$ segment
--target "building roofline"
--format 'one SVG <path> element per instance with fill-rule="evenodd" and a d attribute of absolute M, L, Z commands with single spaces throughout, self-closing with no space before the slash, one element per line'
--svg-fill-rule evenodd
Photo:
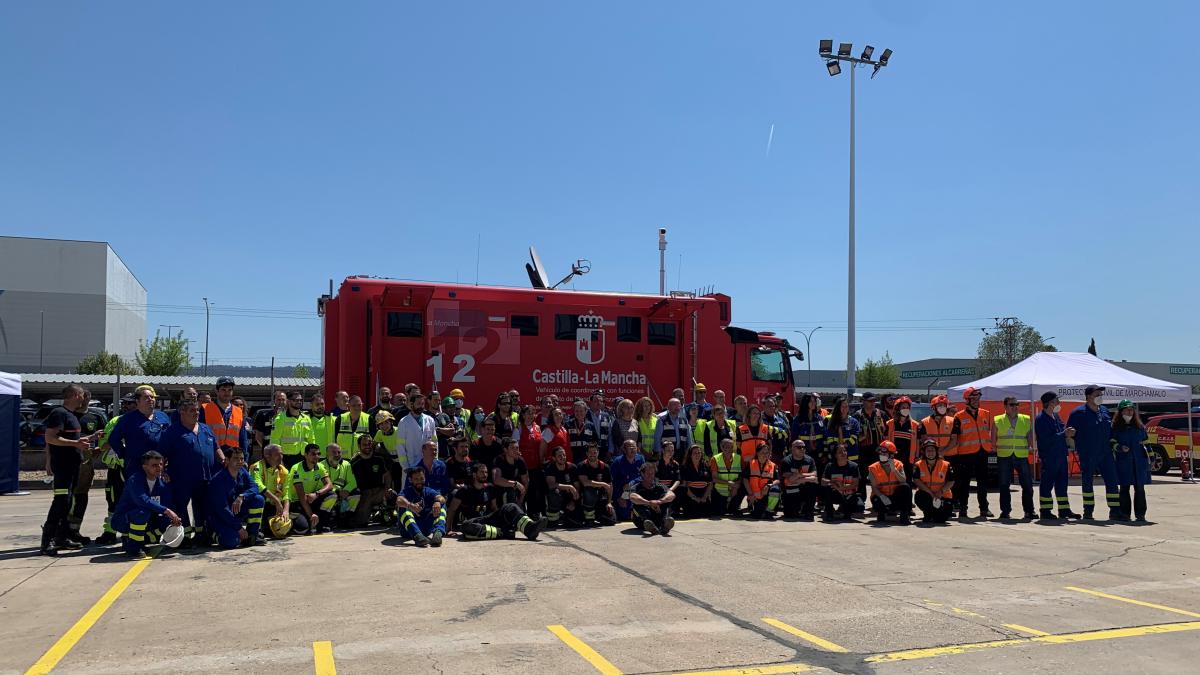
<path fill-rule="evenodd" d="M 130 266 L 126 263 L 110 242 L 104 241 L 61 238 L 20 236 L 16 235 L 0 235 L 0 238 L 15 239 L 22 239 L 40 241 L 101 244 L 105 246 L 107 250 L 112 251 L 117 258 L 139 285 L 143 291 L 148 293 L 147 289 Z"/>

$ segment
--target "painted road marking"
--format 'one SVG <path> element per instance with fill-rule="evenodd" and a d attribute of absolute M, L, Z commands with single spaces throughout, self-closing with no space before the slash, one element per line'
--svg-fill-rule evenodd
<path fill-rule="evenodd" d="M 828 651 L 840 653 L 847 653 L 848 649 L 807 632 L 776 619 L 765 617 L 761 620 L 774 627 L 800 638 Z M 781 672 L 793 672 L 791 671 L 778 671 Z"/>
<path fill-rule="evenodd" d="M 574 635 L 562 625 L 550 625 L 546 628 L 586 660 L 600 672 L 606 675 L 623 675 L 621 671 L 592 648 Z"/>
<path fill-rule="evenodd" d="M 1143 636 L 1148 635 L 1200 630 L 1200 622 L 1183 622 L 1179 623 L 1153 625 L 1021 638 L 920 649 L 915 649 L 874 655 L 864 660 L 869 663 L 879 663 L 922 659 L 947 655 L 958 654 L 994 648 L 1033 644 L 1065 644 Z"/>
<path fill-rule="evenodd" d="M 1179 614 L 1195 618 L 1200 618 L 1200 613 L 1193 612 L 1138 600 L 1077 587 L 1067 586 L 1065 590 L 1068 590 L 1132 604 Z"/>
<path fill-rule="evenodd" d="M 333 657 L 332 646 L 332 641 L 317 641 L 312 644 L 315 670 L 315 675 L 336 675 L 336 669 Z"/>
<path fill-rule="evenodd" d="M 1052 634 L 1018 624 L 1002 624 L 1006 627 L 1016 631 L 1036 636 L 1047 636 Z"/>
<path fill-rule="evenodd" d="M 147 558 L 137 562 L 116 582 L 104 594 L 54 645 L 49 648 L 37 662 L 26 671 L 26 675 L 49 673 L 70 651 L 75 645 L 105 613 L 117 599 L 148 566 L 153 558 Z"/>
<path fill-rule="evenodd" d="M 811 666 L 801 663 L 785 663 L 777 664 L 707 671 L 685 671 L 674 675 L 775 675 L 787 673 L 800 673 L 812 670 Z"/>

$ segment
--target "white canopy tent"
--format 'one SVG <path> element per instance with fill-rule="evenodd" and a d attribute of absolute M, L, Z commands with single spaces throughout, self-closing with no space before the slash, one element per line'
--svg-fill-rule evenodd
<path fill-rule="evenodd" d="M 14 374 L 0 372 L 0 494 L 19 494 L 19 448 L 20 424 L 21 376 Z"/>

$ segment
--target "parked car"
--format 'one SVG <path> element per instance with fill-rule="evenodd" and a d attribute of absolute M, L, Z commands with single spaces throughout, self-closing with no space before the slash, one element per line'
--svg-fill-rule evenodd
<path fill-rule="evenodd" d="M 1189 448 L 1189 439 L 1187 433 L 1188 415 L 1181 413 L 1152 416 L 1146 423 L 1148 435 L 1147 444 L 1152 473 L 1156 475 L 1165 475 L 1170 469 L 1180 467 L 1180 450 Z M 1200 447 L 1200 416 L 1193 416 L 1191 428 L 1191 445 Z"/>

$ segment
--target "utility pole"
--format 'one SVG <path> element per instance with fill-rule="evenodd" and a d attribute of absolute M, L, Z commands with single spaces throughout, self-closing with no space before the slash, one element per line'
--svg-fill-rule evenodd
<path fill-rule="evenodd" d="M 205 296 L 203 300 L 205 304 L 206 316 L 205 341 L 205 345 L 203 367 L 203 375 L 207 377 L 208 373 L 209 335 L 209 329 L 210 309 L 208 300 Z"/>
<path fill-rule="evenodd" d="M 40 328 L 39 351 L 39 373 L 43 372 L 44 366 L 44 310 L 40 312 Z"/>

